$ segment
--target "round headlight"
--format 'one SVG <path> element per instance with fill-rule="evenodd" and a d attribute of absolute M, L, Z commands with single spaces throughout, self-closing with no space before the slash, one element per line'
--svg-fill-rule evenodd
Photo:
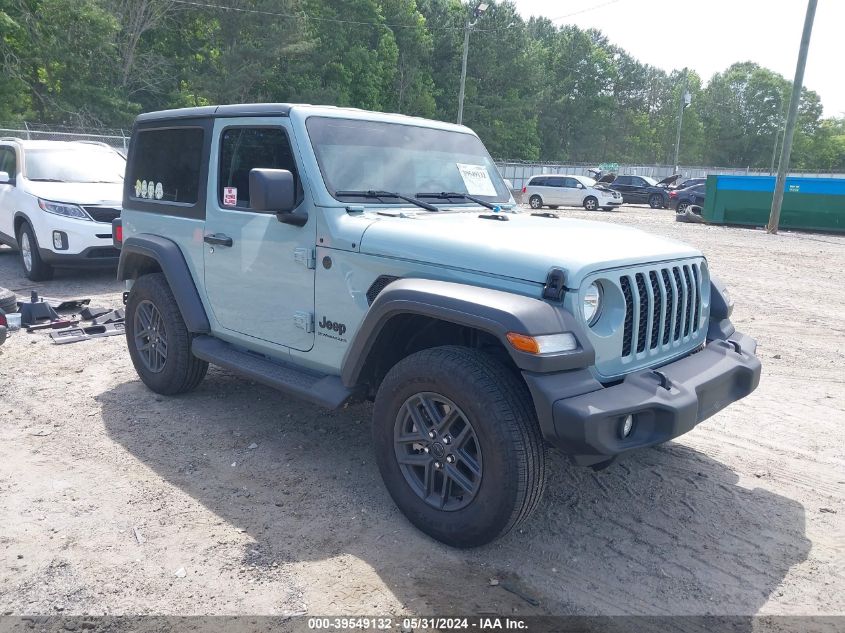
<path fill-rule="evenodd" d="M 591 326 L 597 321 L 600 315 L 601 299 L 601 287 L 595 282 L 588 287 L 583 296 L 583 300 L 582 307 L 584 319 L 587 324 Z"/>

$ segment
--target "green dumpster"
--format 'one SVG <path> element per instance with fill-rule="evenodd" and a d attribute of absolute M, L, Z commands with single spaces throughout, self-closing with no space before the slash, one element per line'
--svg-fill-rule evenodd
<path fill-rule="evenodd" d="M 845 232 L 845 179 L 787 177 L 779 227 L 784 229 L 807 230 L 829 232 Z M 707 179 L 707 193 L 702 215 L 709 223 L 751 226 L 765 226 L 768 222 L 776 178 L 769 176 L 710 175 Z"/>

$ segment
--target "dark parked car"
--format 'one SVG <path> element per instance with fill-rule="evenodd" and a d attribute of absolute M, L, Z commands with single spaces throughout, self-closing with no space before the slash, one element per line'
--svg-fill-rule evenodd
<path fill-rule="evenodd" d="M 669 192 L 669 205 L 679 213 L 684 212 L 688 206 L 693 205 L 703 206 L 706 195 L 706 184 L 698 184 L 688 188 L 674 190 Z"/>
<path fill-rule="evenodd" d="M 669 202 L 669 188 L 680 178 L 680 174 L 675 174 L 658 182 L 649 176 L 607 174 L 598 180 L 608 185 L 610 189 L 617 191 L 622 194 L 624 204 L 648 204 L 654 209 L 667 207 Z"/>
<path fill-rule="evenodd" d="M 696 185 L 705 184 L 706 182 L 706 178 L 689 178 L 685 180 L 676 184 L 673 188 L 678 190 L 688 188 Z"/>

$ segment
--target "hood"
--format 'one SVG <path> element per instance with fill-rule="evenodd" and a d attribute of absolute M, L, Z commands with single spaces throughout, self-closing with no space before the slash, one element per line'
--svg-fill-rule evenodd
<path fill-rule="evenodd" d="M 657 186 L 667 187 L 673 184 L 681 178 L 682 174 L 674 174 L 657 182 L 656 185 Z"/>
<path fill-rule="evenodd" d="M 699 251 L 685 244 L 628 227 L 602 222 L 571 219 L 555 219 L 524 214 L 506 214 L 507 222 L 479 218 L 479 212 L 439 213 L 422 212 L 409 217 L 379 217 L 365 231 L 360 244 L 360 253 L 424 262 L 498 276 L 543 283 L 551 267 L 561 267 L 567 272 L 566 283 L 568 287 L 577 287 L 585 275 L 603 269 L 690 257 L 701 256 Z"/>
<path fill-rule="evenodd" d="M 51 201 L 85 205 L 110 204 L 118 206 L 122 205 L 123 183 L 66 183 L 27 181 L 26 190 L 33 195 Z"/>
<path fill-rule="evenodd" d="M 616 174 L 613 172 L 604 172 L 599 169 L 593 169 L 587 169 L 587 171 L 594 180 L 598 183 L 609 184 L 613 182 L 616 178 Z"/>

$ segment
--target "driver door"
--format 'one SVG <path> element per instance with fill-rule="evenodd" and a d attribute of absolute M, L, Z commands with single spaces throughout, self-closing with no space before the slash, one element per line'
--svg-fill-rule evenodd
<path fill-rule="evenodd" d="M 268 126 L 268 119 L 235 118 L 215 120 L 209 181 L 215 184 L 208 197 L 204 238 L 205 286 L 214 316 L 222 328 L 233 334 L 307 351 L 313 347 L 314 278 L 315 274 L 313 254 L 316 237 L 316 220 L 313 213 L 302 227 L 281 223 L 274 214 L 256 212 L 250 209 L 249 173 L 252 168 L 287 169 L 294 174 L 299 205 L 308 203 L 298 176 L 299 170 L 288 131 L 282 123 Z"/>

